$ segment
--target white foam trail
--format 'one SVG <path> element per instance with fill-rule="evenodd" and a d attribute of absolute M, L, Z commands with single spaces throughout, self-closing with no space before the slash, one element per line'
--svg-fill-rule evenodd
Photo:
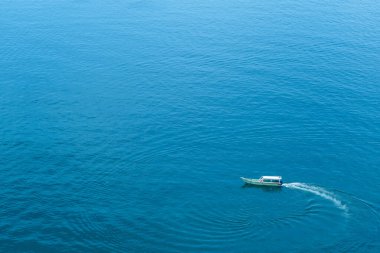
<path fill-rule="evenodd" d="M 321 197 L 334 203 L 335 206 L 344 211 L 347 212 L 348 210 L 347 206 L 332 193 L 321 187 L 314 186 L 302 183 L 296 183 L 286 183 L 282 185 L 288 188 L 295 189 L 296 189 L 312 193 Z"/>

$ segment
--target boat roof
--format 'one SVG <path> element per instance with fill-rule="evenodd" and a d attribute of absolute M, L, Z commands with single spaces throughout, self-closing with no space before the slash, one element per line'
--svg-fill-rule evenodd
<path fill-rule="evenodd" d="M 280 180 L 283 178 L 280 176 L 262 176 L 263 179 Z"/>

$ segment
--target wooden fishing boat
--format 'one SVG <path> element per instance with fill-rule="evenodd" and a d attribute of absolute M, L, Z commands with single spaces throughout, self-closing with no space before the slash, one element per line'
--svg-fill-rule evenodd
<path fill-rule="evenodd" d="M 241 177 L 242 180 L 247 184 L 262 186 L 282 186 L 282 177 L 280 176 L 263 176 L 258 179 L 253 179 Z"/>

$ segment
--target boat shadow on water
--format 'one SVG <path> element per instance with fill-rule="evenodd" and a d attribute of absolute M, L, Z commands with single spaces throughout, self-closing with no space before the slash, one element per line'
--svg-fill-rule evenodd
<path fill-rule="evenodd" d="M 255 188 L 260 189 L 265 192 L 280 192 L 282 191 L 282 187 L 274 186 L 267 186 L 255 185 L 249 184 L 245 184 L 240 187 L 246 189 L 252 188 Z"/>

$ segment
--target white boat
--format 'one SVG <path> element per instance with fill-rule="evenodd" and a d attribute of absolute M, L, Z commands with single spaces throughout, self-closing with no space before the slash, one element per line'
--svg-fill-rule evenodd
<path fill-rule="evenodd" d="M 241 177 L 242 180 L 247 184 L 257 185 L 262 186 L 282 186 L 282 177 L 280 176 L 263 176 L 258 179 L 253 179 Z"/>

